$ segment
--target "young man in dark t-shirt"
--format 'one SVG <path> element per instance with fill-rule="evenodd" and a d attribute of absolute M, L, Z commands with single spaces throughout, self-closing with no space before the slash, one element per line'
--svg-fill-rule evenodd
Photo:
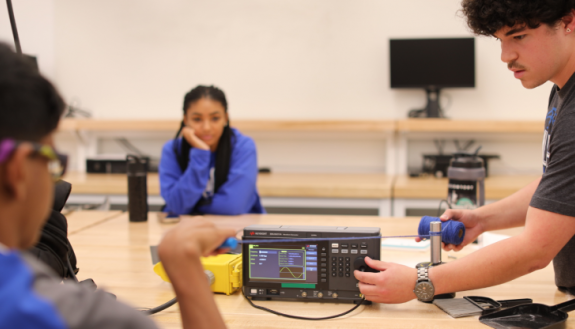
<path fill-rule="evenodd" d="M 556 0 L 462 0 L 462 10 L 468 24 L 475 34 L 496 37 L 501 45 L 501 59 L 526 88 L 531 89 L 550 81 L 554 83 L 550 98 L 544 130 L 543 153 L 543 176 L 509 197 L 492 204 L 473 210 L 448 210 L 441 216 L 441 220 L 454 219 L 463 222 L 466 227 L 466 236 L 461 246 L 445 245 L 444 250 L 459 250 L 474 240 L 483 232 L 514 227 L 525 226 L 524 231 L 520 234 L 481 249 L 463 258 L 438 267 L 418 270 L 396 264 L 366 259 L 367 264 L 382 272 L 376 273 L 355 272 L 355 277 L 360 281 L 359 288 L 368 300 L 386 303 L 400 303 L 416 298 L 427 302 L 426 294 L 415 289 L 416 283 L 426 282 L 426 289 L 434 289 L 436 294 L 476 289 L 500 284 L 545 267 L 553 260 L 554 264 L 556 284 L 562 290 L 575 289 L 575 158 L 575 1 Z"/>
<path fill-rule="evenodd" d="M 35 328 L 58 329 L 68 328 L 145 329 L 157 328 L 152 320 L 141 313 L 117 301 L 101 291 L 96 291 L 77 284 L 63 284 L 49 268 L 24 252 L 36 243 L 43 225 L 48 217 L 54 189 L 53 181 L 59 179 L 65 168 L 65 157 L 54 150 L 53 136 L 65 105 L 54 87 L 21 57 L 12 52 L 7 45 L 0 43 L 0 328 Z M 218 311 L 200 261 L 200 256 L 209 256 L 228 237 L 236 235 L 233 229 L 219 229 L 209 222 L 201 220 L 181 221 L 178 226 L 166 233 L 157 250 L 177 296 L 184 328 L 225 328 L 224 323 Z"/>
<path fill-rule="evenodd" d="M 575 218 L 575 79 L 575 73 L 560 89 L 558 85 L 553 86 L 550 99 L 547 115 L 545 119 L 545 129 L 543 143 L 543 176 L 530 202 L 530 206 L 536 208 Z M 562 290 L 575 291 L 575 238 L 571 238 L 553 259 L 556 285 Z"/>

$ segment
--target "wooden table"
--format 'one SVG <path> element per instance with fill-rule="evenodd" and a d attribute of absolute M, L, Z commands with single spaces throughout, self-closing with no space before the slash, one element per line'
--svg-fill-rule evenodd
<path fill-rule="evenodd" d="M 509 120 L 456 120 L 441 118 L 409 118 L 411 119 L 397 120 L 396 127 L 398 132 L 444 132 L 467 133 L 473 132 L 478 133 L 505 133 L 509 134 L 520 133 L 541 133 L 545 122 L 538 120 L 529 121 Z"/>
<path fill-rule="evenodd" d="M 432 176 L 424 177 L 410 177 L 406 175 L 401 175 L 396 177 L 393 186 L 393 198 L 394 216 L 400 217 L 405 215 L 406 208 L 432 208 L 436 209 L 439 205 L 439 201 L 447 198 L 448 182 L 448 178 L 436 178 Z M 527 185 L 537 179 L 541 175 L 510 175 L 508 176 L 490 176 L 485 179 L 485 193 L 486 201 L 494 201 L 502 199 L 514 193 Z"/>
<path fill-rule="evenodd" d="M 303 131 L 352 132 L 393 132 L 396 128 L 396 123 L 392 120 L 283 120 L 247 120 L 235 119 L 231 122 L 233 127 L 246 132 L 273 131 L 294 131 L 299 132 Z M 135 120 L 129 119 L 82 119 L 66 118 L 61 120 L 58 129 L 60 131 L 141 131 L 149 132 L 158 131 L 164 131 L 173 132 L 177 130 L 180 125 L 181 119 L 139 119 Z"/>
<path fill-rule="evenodd" d="M 309 197 L 332 198 L 355 198 L 378 199 L 390 198 L 392 189 L 393 177 L 383 174 L 355 174 L 333 173 L 271 173 L 269 174 L 259 174 L 257 183 L 258 191 L 262 197 Z"/>
<path fill-rule="evenodd" d="M 370 198 L 377 199 L 394 197 L 399 198 L 422 199 L 432 199 L 445 198 L 447 191 L 447 178 L 423 177 L 414 178 L 404 175 L 395 177 L 383 174 L 355 174 L 333 173 L 270 173 L 258 175 L 257 187 L 262 197 L 314 197 L 337 198 Z M 127 178 L 125 174 L 90 174 L 75 172 L 70 172 L 63 178 L 72 184 L 72 194 L 127 194 Z M 500 199 L 512 194 L 537 178 L 537 175 L 517 175 L 515 176 L 491 176 L 486 179 L 486 199 Z M 148 195 L 160 195 L 159 178 L 157 173 L 148 173 Z"/>
<path fill-rule="evenodd" d="M 66 213 L 65 214 L 68 224 L 68 235 L 72 235 L 89 228 L 100 224 L 106 221 L 118 216 L 123 213 L 120 211 L 75 211 Z"/>
<path fill-rule="evenodd" d="M 441 118 L 411 118 L 400 120 L 372 120 L 366 121 L 358 120 L 354 121 L 344 120 L 233 120 L 232 123 L 234 127 L 246 132 L 263 131 L 296 131 L 363 132 L 367 131 L 372 132 L 464 132 L 499 133 L 541 133 L 544 122 L 537 120 L 528 121 L 522 120 L 456 120 Z M 165 131 L 172 132 L 177 130 L 180 124 L 180 119 L 139 119 L 135 120 L 127 119 L 80 119 L 66 118 L 61 120 L 58 129 L 62 131 Z"/>
<path fill-rule="evenodd" d="M 379 209 L 380 216 L 390 216 L 392 185 L 395 177 L 383 174 L 307 173 L 266 173 L 258 175 L 257 186 L 264 206 L 278 207 L 357 208 L 372 208 Z M 76 203 L 76 198 L 90 199 L 94 199 L 93 204 L 102 203 L 105 196 L 110 196 L 116 202 L 125 204 L 127 200 L 127 174 L 89 174 L 77 172 L 68 172 L 64 179 L 72 184 L 72 195 L 70 200 Z M 148 203 L 155 205 L 161 205 L 165 203 L 160 196 L 160 186 L 158 173 L 149 173 L 147 182 L 148 188 Z"/>
<path fill-rule="evenodd" d="M 414 178 L 406 175 L 402 175 L 397 177 L 394 183 L 393 192 L 395 198 L 422 199 L 445 199 L 447 195 L 448 178 L 436 178 L 432 176 L 424 177 L 418 177 Z M 487 200 L 497 200 L 502 199 L 514 193 L 540 177 L 540 175 L 511 175 L 507 176 L 490 176 L 485 179 L 485 195 Z"/>
<path fill-rule="evenodd" d="M 98 285 L 116 294 L 119 299 L 138 307 L 153 307 L 166 302 L 174 296 L 170 286 L 153 273 L 149 245 L 157 245 L 164 231 L 175 224 L 159 224 L 154 213 L 150 215 L 147 223 L 129 223 L 126 213 L 69 236 L 78 258 L 79 274 L 80 279 L 93 278 Z M 216 302 L 229 328 L 283 328 L 305 326 L 315 328 L 372 328 L 376 327 L 399 328 L 487 328 L 477 321 L 478 316 L 454 320 L 433 305 L 412 301 L 404 304 L 392 305 L 376 304 L 362 307 L 347 316 L 333 320 L 308 322 L 280 317 L 252 308 L 239 292 L 230 296 L 215 295 Z M 222 226 L 238 229 L 251 224 L 332 225 L 343 226 L 376 226 L 382 228 L 382 235 L 414 234 L 419 218 L 396 218 L 337 216 L 265 215 L 245 215 L 237 217 L 206 217 Z M 555 287 L 552 266 L 499 286 L 457 294 L 458 296 L 471 295 L 489 296 L 496 299 L 531 298 L 536 302 L 551 305 L 568 300 L 568 296 L 558 291 Z M 255 303 L 286 313 L 315 317 L 337 314 L 349 309 L 352 305 L 344 304 L 268 301 L 259 301 Z M 419 252 L 382 250 L 382 259 L 411 265 L 429 259 L 429 252 Z M 181 328 L 178 306 L 174 306 L 152 317 L 163 328 Z M 459 253 L 443 253 L 443 260 L 451 261 L 447 254 L 460 257 L 470 252 L 465 250 Z M 569 318 L 569 328 L 575 328 L 575 318 Z"/>
<path fill-rule="evenodd" d="M 349 174 L 327 173 L 267 173 L 258 175 L 257 186 L 261 197 L 314 197 L 337 198 L 369 198 L 378 199 L 391 197 L 393 177 L 383 174 Z M 68 172 L 64 179 L 72 184 L 72 194 L 127 194 L 127 174 L 91 174 L 75 172 Z M 160 195 L 159 178 L 158 173 L 149 173 L 147 181 L 149 195 Z"/>
<path fill-rule="evenodd" d="M 103 195 L 127 195 L 127 174 L 102 174 L 73 172 L 69 172 L 62 178 L 66 181 L 72 184 L 72 194 Z M 149 173 L 147 181 L 148 191 L 148 195 L 159 195 L 160 191 L 158 173 Z"/>

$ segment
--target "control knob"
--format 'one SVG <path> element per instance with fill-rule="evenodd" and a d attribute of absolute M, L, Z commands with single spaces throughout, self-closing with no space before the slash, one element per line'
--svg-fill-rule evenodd
<path fill-rule="evenodd" d="M 380 272 L 376 270 L 375 270 L 368 266 L 365 262 L 365 256 L 360 256 L 356 258 L 354 262 L 354 268 L 359 271 L 364 272 Z"/>

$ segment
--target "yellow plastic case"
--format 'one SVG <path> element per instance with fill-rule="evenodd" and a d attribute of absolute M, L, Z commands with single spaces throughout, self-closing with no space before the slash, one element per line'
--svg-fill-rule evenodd
<path fill-rule="evenodd" d="M 216 256 L 201 258 L 204 269 L 212 272 L 215 278 L 214 282 L 211 286 L 211 291 L 218 293 L 223 293 L 229 295 L 233 293 L 242 287 L 242 255 L 222 254 Z M 170 281 L 160 261 L 153 268 L 154 272 L 167 282 L 171 282 Z"/>

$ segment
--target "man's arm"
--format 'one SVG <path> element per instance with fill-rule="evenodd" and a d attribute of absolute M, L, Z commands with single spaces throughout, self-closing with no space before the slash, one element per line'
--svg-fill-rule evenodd
<path fill-rule="evenodd" d="M 530 201 L 538 186 L 541 178 L 538 179 L 511 195 L 501 200 L 474 210 L 460 210 L 448 209 L 440 218 L 445 221 L 451 219 L 460 221 L 466 226 L 466 235 L 464 240 L 461 244 L 456 246 L 448 244 L 443 246 L 446 251 L 453 250 L 459 251 L 468 244 L 476 240 L 479 235 L 483 232 L 520 226 L 524 226 Z"/>
<path fill-rule="evenodd" d="M 183 220 L 175 227 L 166 233 L 158 248 L 158 253 L 175 291 L 179 305 L 184 329 L 212 329 L 225 328 L 225 324 L 219 313 L 200 260 L 201 256 L 207 256 L 215 254 L 216 248 L 222 244 L 226 238 L 235 235 L 235 231 L 231 229 L 220 229 L 210 222 L 198 217 Z"/>
<path fill-rule="evenodd" d="M 226 328 L 214 300 L 213 293 L 210 289 L 208 282 L 198 255 L 196 257 L 180 264 L 176 271 L 171 271 L 169 275 L 175 291 L 179 305 L 183 326 L 184 329 L 193 328 Z"/>
<path fill-rule="evenodd" d="M 539 184 L 541 177 L 540 177 L 515 193 L 501 200 L 477 209 L 475 211 L 478 217 L 482 219 L 483 232 L 522 226 L 525 225 L 526 217 L 528 212 L 529 204 Z"/>
<path fill-rule="evenodd" d="M 575 234 L 575 218 L 530 207 L 527 213 L 525 229 L 521 234 L 488 246 L 458 260 L 429 269 L 429 276 L 436 290 L 436 294 L 482 288 L 503 283 L 545 267 Z M 357 271 L 353 273 L 360 282 L 359 287 L 368 300 L 386 303 L 401 303 L 415 298 L 413 291 L 417 275 L 415 269 L 396 264 L 370 260 L 365 260 L 370 267 L 383 271 L 379 273 L 365 273 Z"/>
<path fill-rule="evenodd" d="M 575 218 L 529 207 L 524 231 L 520 234 L 481 249 L 457 261 L 430 269 L 430 277 L 437 289 L 438 294 L 451 291 L 460 291 L 481 288 L 500 284 L 511 280 L 547 266 L 559 252 L 575 234 Z"/>

